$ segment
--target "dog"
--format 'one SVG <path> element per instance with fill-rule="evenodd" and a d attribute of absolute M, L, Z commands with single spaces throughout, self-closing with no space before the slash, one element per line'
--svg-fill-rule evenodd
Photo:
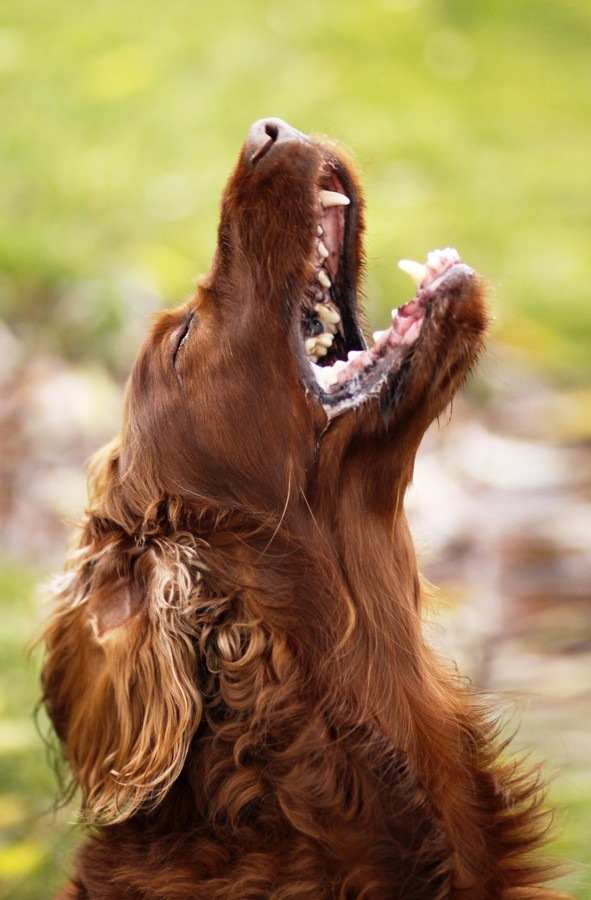
<path fill-rule="evenodd" d="M 121 435 L 90 462 L 87 516 L 58 588 L 44 636 L 43 698 L 80 799 L 89 834 L 78 852 L 76 873 L 59 896 L 97 900 L 224 900 L 352 898 L 418 900 L 552 898 L 546 865 L 534 852 L 547 831 L 539 778 L 508 755 L 491 711 L 432 651 L 421 631 L 422 588 L 403 503 L 420 440 L 429 424 L 444 411 L 482 351 L 488 317 L 484 281 L 451 249 L 433 251 L 424 264 L 402 261 L 417 290 L 368 346 L 362 329 L 358 296 L 363 269 L 363 196 L 354 168 L 344 151 L 328 140 L 307 137 L 278 118 L 253 124 L 225 190 L 213 264 L 188 303 L 158 316 L 129 376 Z"/>

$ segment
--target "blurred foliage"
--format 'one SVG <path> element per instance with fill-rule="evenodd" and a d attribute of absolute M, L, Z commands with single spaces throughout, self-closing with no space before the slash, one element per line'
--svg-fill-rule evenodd
<path fill-rule="evenodd" d="M 591 274 L 591 8 L 586 1 L 511 0 L 323 0 L 219 0 L 215 5 L 176 0 L 166 2 L 95 0 L 82 8 L 72 0 L 21 0 L 6 6 L 0 17 L 0 315 L 32 357 L 55 354 L 76 363 L 107 365 L 118 378 L 127 372 L 151 311 L 187 296 L 198 273 L 207 270 L 214 249 L 219 197 L 249 124 L 263 115 L 278 115 L 304 131 L 330 134 L 351 149 L 362 171 L 368 206 L 368 310 L 371 324 L 379 325 L 386 310 L 408 298 L 409 285 L 394 263 L 400 257 L 423 258 L 432 247 L 451 245 L 491 280 L 498 336 L 577 391 L 591 368 L 591 305 L 587 299 Z M 38 697 L 36 669 L 23 650 L 37 612 L 34 589 L 44 565 L 0 564 L 0 714 L 0 896 L 32 900 L 52 897 L 65 872 L 71 812 L 51 813 L 56 784 L 31 713 Z M 588 774 L 573 772 L 558 782 L 552 799 L 565 805 L 565 825 L 556 853 L 589 864 L 589 817 L 591 790 Z M 580 899 L 591 898 L 588 875 L 580 867 L 563 882 Z"/>
<path fill-rule="evenodd" d="M 36 665 L 24 646 L 31 636 L 32 623 L 37 620 L 36 601 L 39 571 L 0 560 L 0 659 L 2 663 L 0 686 L 0 896 L 17 900 L 40 900 L 53 896 L 64 881 L 69 862 L 66 854 L 74 843 L 72 830 L 68 826 L 68 814 L 53 807 L 57 792 L 57 783 L 47 749 L 38 731 L 47 731 L 47 723 L 41 713 L 36 721 L 34 713 L 39 697 L 39 691 Z"/>
<path fill-rule="evenodd" d="M 125 372 L 149 311 L 187 296 L 196 275 L 208 268 L 214 244 L 219 196 L 249 123 L 263 115 L 279 115 L 306 132 L 325 132 L 349 145 L 364 173 L 368 201 L 371 319 L 408 295 L 408 286 L 394 264 L 399 256 L 421 258 L 434 246 L 456 245 L 495 287 L 499 334 L 541 362 L 576 378 L 576 367 L 590 368 L 591 307 L 586 298 L 590 276 L 591 173 L 588 161 L 591 148 L 591 7 L 583 0 L 525 2 L 445 0 L 304 0 L 296 5 L 288 0 L 220 0 L 212 8 L 186 0 L 169 0 L 167 5 L 96 0 L 81 12 L 73 0 L 25 0 L 6 9 L 0 29 L 1 150 L 0 313 L 37 348 L 46 346 L 73 358 L 94 356 Z"/>

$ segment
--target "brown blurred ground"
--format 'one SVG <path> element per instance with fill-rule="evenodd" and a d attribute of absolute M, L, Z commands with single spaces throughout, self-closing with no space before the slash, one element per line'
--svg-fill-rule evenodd
<path fill-rule="evenodd" d="M 423 549 L 423 573 L 436 588 L 434 639 L 480 687 L 512 700 L 522 721 L 522 740 L 538 755 L 548 756 L 558 771 L 574 768 L 588 771 L 591 761 L 591 389 L 558 387 L 548 377 L 524 366 L 504 348 L 494 345 L 483 365 L 482 374 L 455 403 L 451 420 L 434 425 L 422 447 L 408 504 L 417 542 Z"/>

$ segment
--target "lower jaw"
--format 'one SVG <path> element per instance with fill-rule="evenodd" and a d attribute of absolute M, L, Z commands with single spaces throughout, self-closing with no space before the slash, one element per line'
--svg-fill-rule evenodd
<path fill-rule="evenodd" d="M 374 344 L 367 349 L 348 352 L 347 360 L 338 360 L 331 365 L 318 365 L 310 359 L 311 372 L 320 390 L 320 399 L 327 412 L 331 417 L 363 403 L 366 399 L 379 393 L 384 383 L 400 366 L 406 355 L 406 351 L 419 341 L 425 320 L 429 316 L 431 304 L 437 289 L 450 272 L 458 267 L 471 271 L 463 264 L 456 250 L 448 249 L 430 252 L 425 265 L 406 260 L 400 262 L 400 267 L 411 275 L 417 286 L 417 294 L 400 308 L 392 310 L 392 322 L 388 329 L 374 333 Z"/>

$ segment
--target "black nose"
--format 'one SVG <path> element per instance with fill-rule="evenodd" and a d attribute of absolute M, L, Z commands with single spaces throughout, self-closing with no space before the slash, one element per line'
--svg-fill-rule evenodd
<path fill-rule="evenodd" d="M 289 125 L 280 118 L 265 118 L 255 122 L 248 131 L 244 151 L 245 161 L 254 166 L 264 157 L 275 143 L 290 141 L 307 141 L 306 136 Z"/>

